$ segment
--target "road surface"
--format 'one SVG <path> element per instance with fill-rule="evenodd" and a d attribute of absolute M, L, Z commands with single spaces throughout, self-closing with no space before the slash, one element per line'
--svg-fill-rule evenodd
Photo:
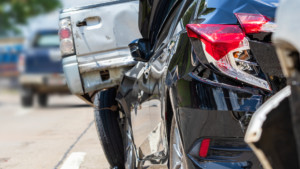
<path fill-rule="evenodd" d="M 0 169 L 67 169 L 71 167 L 81 169 L 107 169 L 109 166 L 106 160 L 98 139 L 93 118 L 93 109 L 75 96 L 51 96 L 49 102 L 49 107 L 45 108 L 41 108 L 36 105 L 32 108 L 21 108 L 19 100 L 19 93 L 15 91 L 0 91 Z"/>

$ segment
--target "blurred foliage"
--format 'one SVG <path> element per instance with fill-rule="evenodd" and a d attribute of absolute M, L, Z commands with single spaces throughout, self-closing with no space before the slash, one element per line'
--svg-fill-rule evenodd
<path fill-rule="evenodd" d="M 61 6 L 60 1 L 61 0 L 0 0 L 0 36 L 5 36 L 8 32 L 16 34 L 20 33 L 19 28 L 18 30 L 17 25 L 23 25 L 27 23 L 28 18 L 42 14 L 50 12 L 55 9 Z"/>

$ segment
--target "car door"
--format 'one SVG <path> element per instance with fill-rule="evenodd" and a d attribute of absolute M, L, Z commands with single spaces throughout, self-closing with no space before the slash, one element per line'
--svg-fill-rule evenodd
<path fill-rule="evenodd" d="M 166 124 L 165 117 L 166 107 L 165 103 L 166 95 L 166 90 L 165 83 L 167 66 L 171 55 L 172 49 L 176 40 L 176 36 L 172 36 L 177 24 L 178 17 L 178 13 L 181 8 L 180 4 L 174 5 L 180 1 L 170 1 L 168 10 L 173 12 L 166 13 L 165 19 L 161 20 L 160 25 L 161 27 L 157 30 L 156 34 L 152 32 L 151 36 L 157 39 L 151 44 L 155 52 L 154 52 L 151 58 L 148 62 L 143 63 L 143 67 L 139 72 L 135 83 L 138 89 L 134 89 L 138 94 L 138 99 L 134 102 L 131 114 L 132 134 L 138 156 L 143 163 L 142 165 L 147 165 L 151 163 L 161 164 L 167 161 L 168 148 Z M 154 162 L 153 159 L 157 159 Z"/>

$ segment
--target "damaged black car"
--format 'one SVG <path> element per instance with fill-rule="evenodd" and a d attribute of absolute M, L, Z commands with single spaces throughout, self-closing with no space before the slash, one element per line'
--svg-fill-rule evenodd
<path fill-rule="evenodd" d="M 126 72 L 120 85 L 100 92 L 95 97 L 95 116 L 100 137 L 106 156 L 112 167 L 125 168 L 142 168 L 152 166 L 163 166 L 171 168 L 261 168 L 260 164 L 252 151 L 244 141 L 245 132 L 252 115 L 267 99 L 287 85 L 284 77 L 271 39 L 272 33 L 276 27 L 274 22 L 276 9 L 278 4 L 277 0 L 173 0 L 140 0 L 139 9 L 139 28 L 143 38 L 135 40 L 129 45 L 132 55 L 137 62 L 135 66 Z"/>

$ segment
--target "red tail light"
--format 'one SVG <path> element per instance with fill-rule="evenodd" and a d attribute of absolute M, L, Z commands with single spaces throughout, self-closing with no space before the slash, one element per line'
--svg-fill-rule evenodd
<path fill-rule="evenodd" d="M 239 13 L 235 13 L 235 14 L 239 21 L 246 34 L 256 33 L 263 32 L 265 31 L 263 27 L 266 24 L 271 20 L 265 16 L 264 16 L 260 14 Z"/>
<path fill-rule="evenodd" d="M 233 25 L 229 25 L 207 24 L 188 24 L 187 27 L 187 32 L 189 37 L 199 38 L 205 45 L 205 49 L 214 59 L 218 60 L 225 56 L 227 53 L 234 49 L 238 48 L 241 42 L 244 38 L 245 36 L 241 29 L 240 30 L 239 26 Z"/>
<path fill-rule="evenodd" d="M 267 90 L 271 90 L 271 89 L 267 81 L 256 76 L 259 72 L 259 68 L 255 67 L 259 65 L 253 61 L 255 61 L 251 55 L 249 42 L 245 34 L 242 30 L 238 25 L 232 25 L 210 24 L 188 24 L 186 27 L 188 36 L 191 38 L 195 38 L 200 40 L 203 47 L 204 54 L 208 62 L 212 64 L 221 72 L 226 75 L 230 77 Z"/>
<path fill-rule="evenodd" d="M 60 47 L 62 56 L 65 56 L 75 54 L 74 42 L 73 41 L 72 30 L 70 18 L 63 18 L 65 19 L 61 19 L 59 23 L 59 29 L 60 43 Z"/>
<path fill-rule="evenodd" d="M 199 156 L 203 158 L 207 157 L 208 152 L 210 143 L 210 139 L 203 139 L 201 143 L 199 152 Z"/>
<path fill-rule="evenodd" d="M 60 30 L 60 38 L 63 39 L 70 38 L 70 34 L 71 34 L 69 29 L 68 28 L 64 28 Z"/>

